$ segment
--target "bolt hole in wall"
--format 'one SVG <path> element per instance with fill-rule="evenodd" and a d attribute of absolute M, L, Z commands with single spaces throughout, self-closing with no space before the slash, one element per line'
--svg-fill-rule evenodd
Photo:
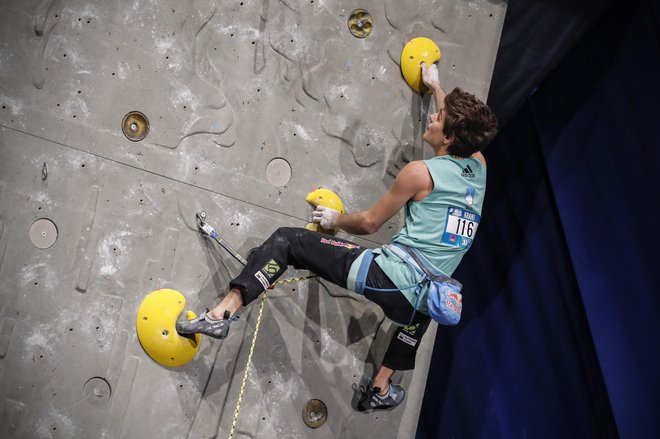
<path fill-rule="evenodd" d="M 278 157 L 273 159 L 267 164 L 266 171 L 266 175 L 268 182 L 275 186 L 281 187 L 286 185 L 290 181 L 292 174 L 291 166 L 288 161 L 283 158 Z"/>
<path fill-rule="evenodd" d="M 149 120 L 144 114 L 138 111 L 132 111 L 125 115 L 122 121 L 122 131 L 126 138 L 134 142 L 138 142 L 146 138 L 149 132 Z"/>
<path fill-rule="evenodd" d="M 57 239 L 58 235 L 57 227 L 54 222 L 46 218 L 38 218 L 32 225 L 29 232 L 29 236 L 32 243 L 39 249 L 47 249 L 54 245 Z"/>

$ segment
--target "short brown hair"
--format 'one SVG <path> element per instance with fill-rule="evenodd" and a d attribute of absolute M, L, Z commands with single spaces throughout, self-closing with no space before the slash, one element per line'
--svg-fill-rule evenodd
<path fill-rule="evenodd" d="M 449 154 L 461 157 L 468 157 L 477 151 L 481 151 L 490 143 L 497 133 L 498 127 L 497 119 L 491 109 L 484 103 L 473 95 L 455 87 L 444 99 L 446 113 L 443 132 L 446 136 L 453 136 L 454 140 L 449 146 L 447 150 Z"/>

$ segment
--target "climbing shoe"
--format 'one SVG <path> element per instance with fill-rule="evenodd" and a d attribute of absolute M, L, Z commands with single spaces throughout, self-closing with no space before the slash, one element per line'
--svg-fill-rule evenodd
<path fill-rule="evenodd" d="M 362 394 L 357 406 L 359 411 L 386 409 L 394 408 L 404 400 L 405 396 L 405 391 L 402 386 L 389 382 L 389 387 L 387 393 L 384 395 L 380 395 L 381 391 L 381 387 L 372 387 L 372 379 L 368 377 L 360 387 Z"/>
<path fill-rule="evenodd" d="M 176 329 L 179 334 L 184 335 L 200 333 L 217 339 L 224 339 L 228 334 L 231 321 L 234 320 L 229 317 L 230 315 L 229 311 L 225 311 L 223 319 L 217 320 L 210 317 L 206 312 L 191 320 L 179 320 L 176 324 Z"/>

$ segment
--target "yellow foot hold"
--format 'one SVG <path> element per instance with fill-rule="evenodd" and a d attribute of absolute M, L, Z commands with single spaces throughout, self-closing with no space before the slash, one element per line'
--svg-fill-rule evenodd
<path fill-rule="evenodd" d="M 138 338 L 143 348 L 152 359 L 161 365 L 171 367 L 180 366 L 191 360 L 195 355 L 199 347 L 201 339 L 200 333 L 189 337 L 180 336 L 176 331 L 175 327 L 177 319 L 185 307 L 185 298 L 180 292 L 170 289 L 159 289 L 146 296 L 137 312 L 136 326 Z M 187 310 L 187 319 L 196 318 L 196 313 Z"/>
<path fill-rule="evenodd" d="M 429 66 L 441 59 L 441 53 L 439 47 L 430 39 L 424 37 L 412 38 L 407 42 L 402 51 L 400 63 L 403 76 L 407 83 L 416 91 L 422 93 L 426 93 L 430 90 L 423 84 L 421 73 L 421 63 L 424 62 Z"/>
<path fill-rule="evenodd" d="M 343 204 L 340 198 L 331 190 L 323 188 L 319 188 L 307 194 L 306 201 L 315 207 L 320 205 L 334 209 L 338 211 L 342 214 L 345 212 Z M 324 229 L 317 223 L 307 223 L 306 229 L 332 235 L 336 234 L 338 230 L 336 229 Z"/>

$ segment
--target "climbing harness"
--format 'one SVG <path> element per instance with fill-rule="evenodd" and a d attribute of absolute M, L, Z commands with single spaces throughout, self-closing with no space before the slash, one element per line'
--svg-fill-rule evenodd
<path fill-rule="evenodd" d="M 267 291 L 278 285 L 306 280 L 318 277 L 316 274 L 302 277 L 285 279 L 276 282 L 264 291 L 261 299 L 256 323 L 242 380 L 237 403 L 234 413 L 229 435 L 228 438 L 232 439 L 237 422 L 241 403 L 247 381 L 249 370 L 258 334 L 263 313 L 264 306 L 267 296 Z M 242 256 L 219 236 L 213 227 L 206 222 L 206 212 L 200 212 L 196 214 L 197 224 L 201 232 L 215 240 L 219 244 L 244 266 L 248 263 Z"/>
<path fill-rule="evenodd" d="M 383 289 L 366 286 L 366 278 L 374 255 L 372 250 L 367 249 L 360 263 L 355 281 L 355 292 L 363 295 L 365 289 L 384 292 L 401 291 L 415 288 L 415 299 L 414 310 L 409 323 L 405 324 L 394 322 L 399 326 L 410 326 L 418 309 L 419 302 L 423 288 L 428 286 L 427 305 L 429 317 L 443 325 L 456 325 L 460 320 L 462 308 L 462 284 L 434 267 L 418 250 L 398 243 L 386 246 L 398 257 L 407 264 L 420 276 L 416 283 L 402 288 L 392 289 Z"/>

